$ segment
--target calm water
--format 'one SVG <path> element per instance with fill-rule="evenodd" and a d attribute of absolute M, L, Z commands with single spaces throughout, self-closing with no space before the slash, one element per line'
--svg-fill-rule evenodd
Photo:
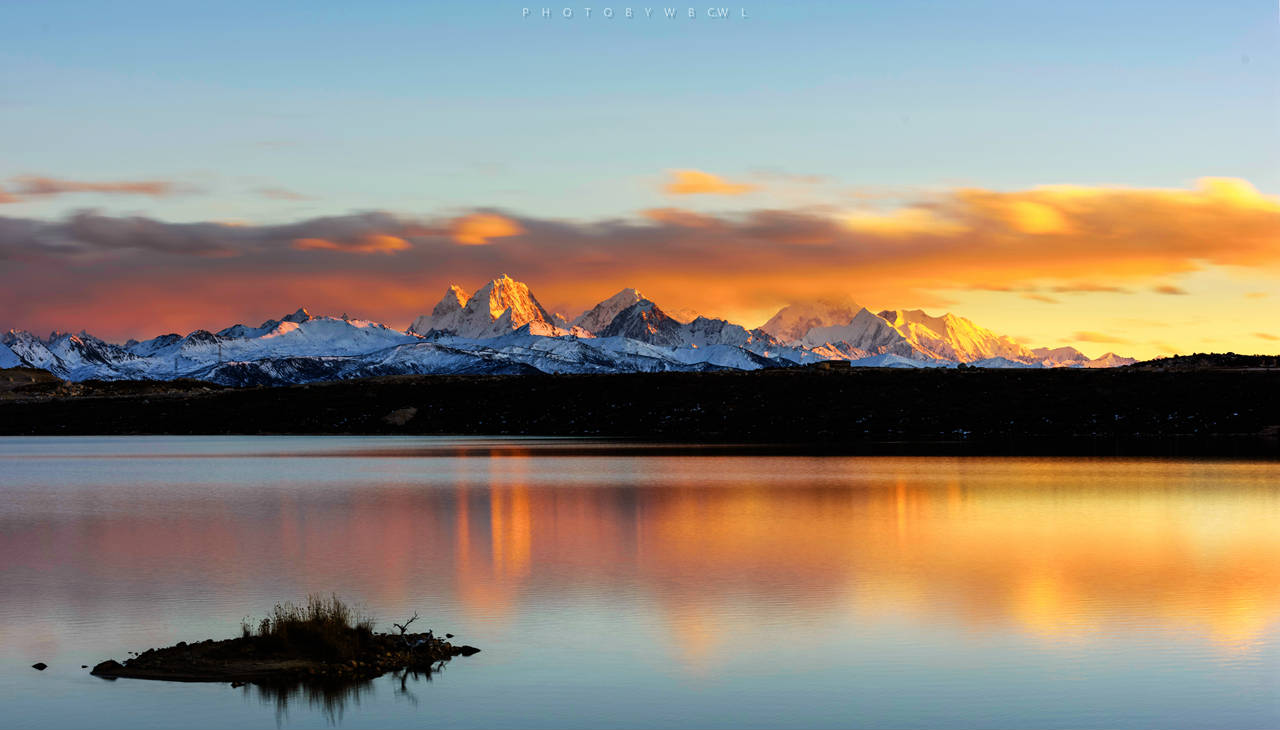
<path fill-rule="evenodd" d="M 355 438 L 0 438 L 0 725 L 9 727 L 500 726 L 552 727 L 707 726 L 1081 726 L 1280 727 L 1280 463 L 1067 459 L 853 458 L 671 454 L 538 440 Z M 453 661 L 430 681 L 385 678 L 340 697 L 266 697 L 255 688 L 97 679 L 79 666 L 178 641 L 233 635 L 242 617 L 318 590 L 361 600 L 386 626 L 419 610 L 428 626 L 483 648 L 481 655 Z"/>

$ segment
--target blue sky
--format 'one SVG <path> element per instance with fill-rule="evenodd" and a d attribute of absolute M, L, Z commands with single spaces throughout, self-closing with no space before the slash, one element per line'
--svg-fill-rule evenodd
<path fill-rule="evenodd" d="M 825 189 L 976 186 L 1007 190 L 1057 183 L 1184 187 L 1205 174 L 1244 178 L 1265 192 L 1280 192 L 1280 59 L 1275 2 L 996 2 L 755 2 L 725 7 L 747 9 L 750 19 L 623 19 L 575 5 L 575 19 L 522 17 L 520 2 L 311 2 L 51 2 L 7 3 L 0 29 L 0 182 L 25 174 L 80 180 L 171 179 L 194 192 L 165 198 L 69 194 L 5 206 L 4 214 L 54 218 L 80 206 L 180 220 L 276 221 L 374 208 L 414 214 L 487 206 L 573 219 L 626 215 L 664 202 L 659 186 L 664 170 L 692 168 L 753 180 L 768 172 L 825 177 Z M 279 188 L 307 196 L 306 201 L 263 197 L 261 190 Z M 753 206 L 783 203 L 758 195 Z"/>

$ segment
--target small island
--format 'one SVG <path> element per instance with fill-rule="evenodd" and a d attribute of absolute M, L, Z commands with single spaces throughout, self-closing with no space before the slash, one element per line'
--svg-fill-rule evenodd
<path fill-rule="evenodd" d="M 402 624 L 394 624 L 396 633 L 375 633 L 373 620 L 355 611 L 336 596 L 311 595 L 305 605 L 277 604 L 269 616 L 255 623 L 247 619 L 242 621 L 240 637 L 217 641 L 210 639 L 195 643 L 181 642 L 169 647 L 147 650 L 121 662 L 107 659 L 93 667 L 91 674 L 108 679 L 127 678 L 193 682 L 229 682 L 233 684 L 342 683 L 367 681 L 392 671 L 430 672 L 455 656 L 469 656 L 480 651 L 475 647 L 451 643 L 452 634 L 410 633 L 408 629 L 418 618 L 416 613 Z"/>

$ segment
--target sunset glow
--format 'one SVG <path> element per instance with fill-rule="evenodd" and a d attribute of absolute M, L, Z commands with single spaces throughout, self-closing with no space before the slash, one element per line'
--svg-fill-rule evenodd
<path fill-rule="evenodd" d="M 907 7 L 800 3 L 747 9 L 747 19 L 651 19 L 507 14 L 492 6 L 403 6 L 355 18 L 327 2 L 303 19 L 277 7 L 261 27 L 246 27 L 234 2 L 210 11 L 199 24 L 148 14 L 145 1 L 112 12 L 24 7 L 11 18 L 11 32 L 0 55 L 29 72 L 16 79 L 0 129 L 16 140 L 0 169 L 0 329 L 86 331 L 113 341 L 263 322 L 306 305 L 314 314 L 348 314 L 402 328 L 430 310 L 451 283 L 473 291 L 502 273 L 528 284 L 547 308 L 570 319 L 625 287 L 636 288 L 669 312 L 694 312 L 756 328 L 788 303 L 846 297 L 868 308 L 951 312 L 1033 347 L 1078 346 L 1094 357 L 1108 350 L 1143 358 L 1200 351 L 1274 353 L 1280 284 L 1280 162 L 1273 107 L 1280 52 L 1264 29 L 1275 22 L 1269 10 L 1237 8 L 1228 13 L 1181 1 L 1158 12 L 1116 6 L 1064 7 L 998 2 L 986 16 L 957 5 L 918 13 Z M 396 52 L 339 65 L 327 52 L 351 29 Z M 91 99 L 97 124 L 75 125 L 67 99 Z M 236 34 L 242 56 L 210 67 L 202 60 L 225 57 L 219 29 Z M 617 68 L 584 61 L 621 53 L 628 61 Z M 457 31 L 424 44 L 423 28 Z M 190 105 L 160 102 L 190 93 Z"/>

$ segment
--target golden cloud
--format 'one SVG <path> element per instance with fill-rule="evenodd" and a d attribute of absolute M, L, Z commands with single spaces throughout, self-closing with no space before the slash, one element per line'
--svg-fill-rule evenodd
<path fill-rule="evenodd" d="M 299 250 L 335 250 L 349 253 L 366 254 L 393 254 L 411 248 L 411 244 L 403 238 L 393 235 L 374 233 L 367 233 L 357 236 L 352 242 L 344 242 L 321 238 L 298 238 L 293 241 L 292 248 Z"/>
<path fill-rule="evenodd" d="M 721 221 L 715 217 L 679 208 L 666 207 L 649 209 L 641 211 L 641 215 L 654 222 L 674 225 L 686 228 L 709 228 L 721 226 Z"/>
<path fill-rule="evenodd" d="M 21 176 L 14 179 L 17 194 L 21 196 L 45 196 L 85 192 L 115 194 L 136 194 L 160 197 L 172 194 L 178 190 L 174 183 L 166 181 L 122 181 L 92 182 L 67 180 L 38 176 Z"/>
<path fill-rule="evenodd" d="M 730 182 L 716 175 L 698 170 L 684 169 L 667 171 L 671 180 L 665 184 L 664 189 L 666 193 L 673 195 L 707 194 L 720 195 L 739 195 L 756 191 L 758 186 L 751 184 Z"/>
<path fill-rule="evenodd" d="M 758 209 L 715 215 L 673 207 L 648 209 L 633 217 L 570 221 L 478 209 L 462 217 L 413 219 L 377 212 L 308 219 L 280 225 L 184 223 L 80 213 L 55 221 L 0 217 L 0 310 L 29 313 L 4 325 L 36 329 L 90 327 L 95 323 L 53 317 L 54 307 L 78 313 L 111 306 L 123 286 L 153 292 L 157 281 L 203 282 L 206 290 L 255 270 L 287 271 L 298 288 L 339 274 L 367 289 L 392 280 L 411 291 L 434 292 L 456 281 L 486 281 L 501 270 L 530 283 L 548 306 L 579 311 L 623 287 L 636 286 L 657 302 L 750 323 L 765 320 L 783 304 L 813 297 L 850 295 L 867 304 L 919 307 L 944 306 L 945 292 L 978 289 L 1054 297 L 1067 292 L 1123 292 L 1137 299 L 1191 271 L 1228 267 L 1249 271 L 1254 295 L 1267 294 L 1267 281 L 1280 281 L 1280 198 L 1262 194 L 1244 181 L 1209 178 L 1188 189 L 1052 186 L 1013 191 L 963 189 L 931 194 L 886 210 Z M 405 323 L 435 302 L 425 292 L 416 302 L 391 301 L 364 309 L 368 317 Z M 258 300 L 242 302 L 246 318 L 298 304 L 265 291 Z M 337 273 L 330 256 L 306 255 L 318 251 L 397 254 L 351 257 Z M 1062 332 L 1094 326 L 1083 320 Z M 209 256 L 239 254 L 210 264 Z M 1243 332 L 1269 329 L 1262 321 Z"/>
<path fill-rule="evenodd" d="M 477 213 L 453 220 L 450 233 L 455 242 L 466 245 L 482 245 L 490 243 L 490 239 L 520 235 L 525 232 L 519 223 L 509 218 L 496 214 L 488 213 Z"/>
<path fill-rule="evenodd" d="M 1074 334 L 1074 339 L 1080 341 L 1085 342 L 1109 344 L 1132 344 L 1131 340 L 1126 339 L 1091 331 L 1079 331 Z"/>

